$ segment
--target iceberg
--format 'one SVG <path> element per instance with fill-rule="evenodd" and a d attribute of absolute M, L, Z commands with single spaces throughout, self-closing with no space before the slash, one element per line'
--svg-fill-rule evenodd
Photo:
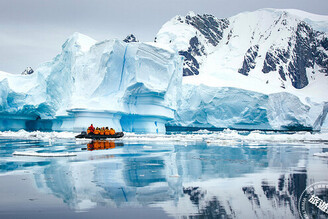
<path fill-rule="evenodd" d="M 320 130 L 326 120 L 327 110 L 327 103 L 317 104 L 308 99 L 306 105 L 295 95 L 285 92 L 269 94 L 264 94 L 252 91 L 237 88 L 227 87 L 211 87 L 204 85 L 199 85 L 183 84 L 182 89 L 182 94 L 177 102 L 179 103 L 176 111 L 175 120 L 168 122 L 169 126 L 180 126 L 200 128 L 221 128 L 244 129 L 277 130 Z"/>
<path fill-rule="evenodd" d="M 150 132 L 161 133 L 165 132 L 165 123 L 174 118 L 174 112 L 176 105 L 174 101 L 179 94 L 182 78 L 182 58 L 175 52 L 168 48 L 161 47 L 151 43 L 128 43 L 115 39 L 98 42 L 80 33 L 75 33 L 62 45 L 62 52 L 51 61 L 43 64 L 37 68 L 32 75 L 14 75 L 0 72 L 0 122 L 2 130 L 13 129 L 44 129 L 62 131 L 78 131 L 85 130 L 92 122 L 97 126 L 110 126 L 119 131 Z"/>

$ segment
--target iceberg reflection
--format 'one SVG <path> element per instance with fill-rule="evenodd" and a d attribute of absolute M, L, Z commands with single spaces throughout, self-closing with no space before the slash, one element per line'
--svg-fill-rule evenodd
<path fill-rule="evenodd" d="M 298 199 L 305 188 L 314 181 L 327 180 L 327 176 L 318 174 L 319 170 L 327 169 L 327 163 L 312 155 L 315 151 L 307 148 L 291 146 L 271 146 L 251 147 L 241 146 L 235 147 L 209 146 L 204 143 L 199 143 L 187 145 L 177 145 L 173 143 L 161 144 L 143 144 L 132 142 L 112 141 L 93 141 L 83 145 L 74 145 L 76 152 L 79 148 L 78 156 L 73 158 L 61 158 L 51 159 L 37 158 L 34 166 L 29 164 L 32 158 L 18 161 L 8 160 L 1 163 L 2 167 L 6 166 L 7 171 L 13 171 L 13 166 L 20 164 L 20 169 L 28 168 L 32 170 L 38 189 L 44 193 L 54 195 L 76 211 L 92 209 L 98 206 L 123 207 L 133 206 L 138 207 L 146 206 L 163 208 L 168 215 L 179 217 L 190 217 L 231 218 L 235 217 L 252 218 L 256 217 L 263 218 L 277 217 L 294 218 L 298 217 L 297 205 Z"/>

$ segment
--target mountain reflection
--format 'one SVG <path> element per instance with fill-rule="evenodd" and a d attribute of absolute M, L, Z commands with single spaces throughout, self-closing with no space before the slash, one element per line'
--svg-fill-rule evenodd
<path fill-rule="evenodd" d="M 97 206 L 113 206 L 117 207 L 132 206 L 145 206 L 152 205 L 162 207 L 169 215 L 194 218 L 198 217 L 209 218 L 268 218 L 276 216 L 290 218 L 297 218 L 297 200 L 307 185 L 308 181 L 308 173 L 305 169 L 296 173 L 289 173 L 287 169 L 298 169 L 298 160 L 293 157 L 303 158 L 307 156 L 304 150 L 295 150 L 291 156 L 287 147 L 278 148 L 270 147 L 259 148 L 241 147 L 210 147 L 206 145 L 182 146 L 158 146 L 131 144 L 126 144 L 122 147 L 118 147 L 116 143 L 104 142 L 93 143 L 88 148 L 84 158 L 72 159 L 62 162 L 54 162 L 50 165 L 44 167 L 42 173 L 35 173 L 35 177 L 38 187 L 43 190 L 49 192 L 62 199 L 67 205 L 76 210 L 93 208 Z M 115 152 L 115 157 L 107 157 L 109 152 Z M 101 149 L 105 154 L 93 154 Z M 93 159 L 96 155 L 100 156 L 98 160 Z"/>

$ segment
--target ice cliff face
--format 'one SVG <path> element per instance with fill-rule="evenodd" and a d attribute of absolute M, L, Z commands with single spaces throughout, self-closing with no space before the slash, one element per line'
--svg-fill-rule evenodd
<path fill-rule="evenodd" d="M 247 129 L 276 130 L 320 130 L 322 125 L 315 125 L 324 122 L 327 114 L 327 104 L 318 104 L 314 103 L 309 100 L 306 104 L 302 103 L 299 98 L 292 94 L 286 93 L 276 93 L 268 95 L 241 89 L 224 87 L 220 88 L 210 87 L 203 85 L 198 86 L 185 84 L 183 87 L 182 94 L 176 113 L 176 119 L 169 124 L 175 126 L 224 128 Z"/>
<path fill-rule="evenodd" d="M 172 48 L 177 50 L 185 57 L 184 68 L 184 76 L 197 75 L 202 75 L 207 78 L 216 76 L 217 80 L 224 79 L 228 73 L 236 78 L 234 75 L 240 74 L 254 78 L 260 79 L 270 87 L 275 86 L 279 91 L 301 89 L 322 79 L 328 85 L 328 37 L 327 33 L 328 17 L 315 15 L 295 10 L 285 10 L 263 9 L 253 12 L 247 12 L 225 19 L 219 19 L 211 15 L 190 13 L 186 16 L 177 16 L 162 26 L 155 39 L 156 42 L 167 44 Z M 200 77 L 194 77 L 196 82 Z M 250 88 L 245 85 L 245 89 Z"/>

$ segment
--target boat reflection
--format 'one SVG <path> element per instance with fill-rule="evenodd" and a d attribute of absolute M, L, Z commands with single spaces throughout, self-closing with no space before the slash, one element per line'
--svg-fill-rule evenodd
<path fill-rule="evenodd" d="M 87 150 L 89 151 L 98 150 L 102 150 L 113 149 L 118 146 L 124 146 L 124 144 L 120 142 L 116 142 L 112 140 L 93 140 L 93 141 L 87 144 Z"/>

